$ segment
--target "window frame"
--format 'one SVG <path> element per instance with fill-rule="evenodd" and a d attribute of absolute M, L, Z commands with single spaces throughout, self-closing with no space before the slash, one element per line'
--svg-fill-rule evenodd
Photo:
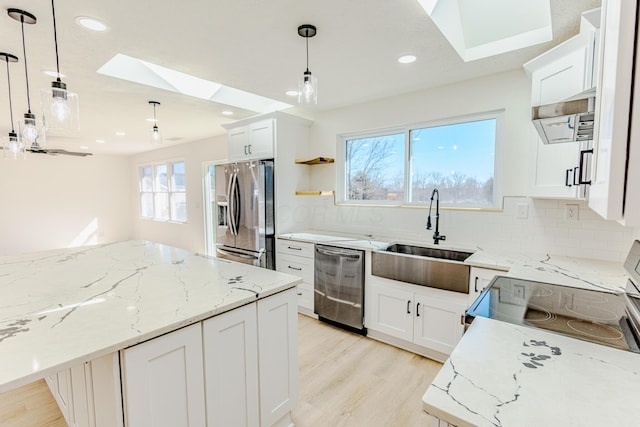
<path fill-rule="evenodd" d="M 138 190 L 138 203 L 139 207 L 138 212 L 140 219 L 179 224 L 186 224 L 188 221 L 188 214 L 186 206 L 187 185 L 186 180 L 186 163 L 184 159 L 172 159 L 170 160 L 137 164 Z M 185 194 L 185 217 L 184 221 L 173 219 L 172 202 L 174 194 Z M 174 164 L 183 163 L 184 173 L 184 190 L 174 189 Z M 167 218 L 161 218 L 156 215 L 156 197 L 159 195 L 166 195 L 167 205 Z M 157 168 L 162 166 L 166 167 L 167 171 L 166 184 L 166 189 L 159 189 L 156 180 Z M 154 216 L 144 216 L 142 199 L 144 195 L 151 195 L 151 210 Z M 151 168 L 151 191 L 143 191 L 144 168 Z"/>
<path fill-rule="evenodd" d="M 491 205 L 482 206 L 478 205 L 440 204 L 441 209 L 456 210 L 497 211 L 502 210 L 502 161 L 505 126 L 505 109 L 494 110 L 450 117 L 403 125 L 355 132 L 342 133 L 337 135 L 337 147 L 336 151 L 337 173 L 336 205 L 369 206 L 428 208 L 428 204 L 417 202 L 409 202 L 411 187 L 410 182 L 411 170 L 411 144 L 410 135 L 411 131 L 432 127 L 445 126 L 492 119 L 496 119 L 493 174 L 494 185 L 493 190 L 493 200 Z M 400 201 L 386 200 L 356 200 L 348 199 L 348 192 L 346 178 L 346 145 L 348 140 L 386 136 L 386 135 L 404 133 L 405 137 L 404 170 L 404 199 Z"/>

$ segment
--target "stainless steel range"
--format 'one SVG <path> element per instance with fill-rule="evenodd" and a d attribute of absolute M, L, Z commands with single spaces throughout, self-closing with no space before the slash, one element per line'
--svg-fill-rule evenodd
<path fill-rule="evenodd" d="M 467 312 L 466 322 L 471 323 L 475 317 L 480 316 L 525 326 L 542 329 L 579 339 L 624 350 L 640 353 L 640 241 L 635 241 L 624 265 L 630 276 L 626 291 L 620 293 L 583 289 L 504 276 L 497 276 L 482 293 Z"/>

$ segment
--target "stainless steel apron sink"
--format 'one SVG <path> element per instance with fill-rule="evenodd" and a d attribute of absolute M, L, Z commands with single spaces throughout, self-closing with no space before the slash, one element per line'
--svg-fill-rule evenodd
<path fill-rule="evenodd" d="M 383 250 L 372 252 L 372 261 L 371 265 L 372 275 L 428 287 L 463 293 L 468 293 L 470 269 L 464 262 L 473 253 L 464 251 L 399 244 L 393 244 Z"/>

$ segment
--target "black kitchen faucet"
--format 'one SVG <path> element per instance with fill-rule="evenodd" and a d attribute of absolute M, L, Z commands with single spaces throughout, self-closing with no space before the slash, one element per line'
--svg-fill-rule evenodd
<path fill-rule="evenodd" d="M 439 192 L 437 188 L 434 188 L 431 195 L 429 211 L 426 227 L 427 230 L 431 230 L 432 226 L 431 221 L 431 213 L 434 197 L 436 197 L 436 203 L 435 226 L 435 231 L 433 235 L 434 243 L 436 245 L 441 241 L 447 240 L 445 235 L 440 235 L 439 230 Z"/>

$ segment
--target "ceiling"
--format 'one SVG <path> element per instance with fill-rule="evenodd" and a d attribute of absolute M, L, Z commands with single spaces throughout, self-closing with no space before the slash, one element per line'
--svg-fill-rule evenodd
<path fill-rule="evenodd" d="M 165 145 L 187 142 L 225 133 L 221 124 L 257 114 L 220 104 L 97 74 L 96 70 L 115 55 L 120 53 L 242 90 L 294 105 L 297 99 L 285 96 L 285 91 L 297 89 L 297 82 L 305 67 L 305 40 L 297 35 L 297 26 L 306 23 L 317 25 L 318 34 L 309 40 L 309 67 L 319 81 L 318 104 L 311 107 L 293 107 L 289 112 L 312 117 L 314 113 L 443 85 L 521 67 L 523 63 L 579 32 L 580 12 L 599 6 L 600 0 L 551 0 L 553 42 L 470 62 L 463 62 L 424 11 L 417 0 L 188 0 L 183 3 L 172 0 L 57 0 L 56 5 L 60 67 L 69 90 L 79 94 L 81 129 L 79 136 L 68 138 L 48 138 L 48 147 L 82 151 L 79 146 L 86 146 L 90 152 L 128 155 L 159 148 L 149 142 L 148 135 L 152 124 L 144 119 L 154 116 L 149 100 L 162 102 L 156 110 Z M 19 120 L 26 111 L 26 94 L 20 24 L 6 14 L 7 7 L 21 8 L 37 16 L 36 25 L 25 25 L 25 32 L 32 110 L 39 115 L 40 89 L 49 87 L 53 79 L 43 74 L 42 70 L 56 70 L 50 0 L 0 0 L 0 51 L 17 55 L 20 62 L 10 64 L 14 116 Z M 0 131 L 3 137 L 10 131 L 5 64 L 2 60 L 0 74 Z M 74 23 L 78 15 L 98 18 L 110 25 L 110 31 L 103 33 L 90 32 Z M 419 59 L 411 64 L 399 64 L 396 58 L 412 53 Z M 230 118 L 220 114 L 229 108 L 236 113 Z M 126 136 L 116 136 L 115 132 L 125 132 Z"/>

